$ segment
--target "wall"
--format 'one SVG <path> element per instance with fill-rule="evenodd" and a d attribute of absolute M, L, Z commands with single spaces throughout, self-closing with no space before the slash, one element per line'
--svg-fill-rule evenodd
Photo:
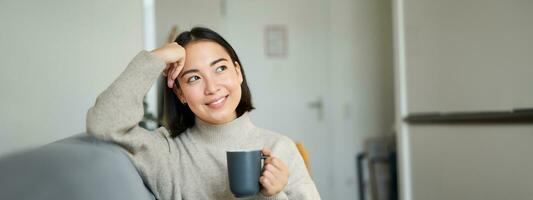
<path fill-rule="evenodd" d="M 85 131 L 85 114 L 96 98 L 119 74 L 142 47 L 142 16 L 141 1 L 68 1 L 64 0 L 42 1 L 20 0 L 22 1 L 0 1 L 0 10 L 1 30 L 0 37 L 0 91 L 2 95 L 0 106 L 0 155 L 22 149 L 50 142 Z"/>
<path fill-rule="evenodd" d="M 443 125 L 409 125 L 402 122 L 402 118 L 412 112 L 451 111 L 472 111 L 503 110 L 524 107 L 532 107 L 533 96 L 529 88 L 532 83 L 530 76 L 533 72 L 530 56 L 533 49 L 532 41 L 533 28 L 528 20 L 533 18 L 533 3 L 529 1 L 483 1 L 479 0 L 459 1 L 434 1 L 402 0 L 395 2 L 396 42 L 396 81 L 398 95 L 397 104 L 401 146 L 401 173 L 402 199 L 426 200 L 457 199 L 479 200 L 484 199 L 530 199 L 532 194 L 533 179 L 530 172 L 533 162 L 526 157 L 533 153 L 533 148 L 529 143 L 533 137 L 533 126 L 526 124 L 516 124 L 504 125 L 499 124 Z"/>
<path fill-rule="evenodd" d="M 221 6 L 221 0 L 158 0 L 155 1 L 156 29 L 156 44 L 161 45 L 167 42 L 170 31 L 173 27 L 177 25 L 180 31 L 189 30 L 195 26 L 205 26 L 210 28 L 219 32 L 223 32 L 223 22 Z"/>
<path fill-rule="evenodd" d="M 394 117 L 393 72 L 391 1 L 357 0 L 331 0 L 329 4 L 329 37 L 329 68 L 328 73 L 330 84 L 328 91 L 331 100 L 330 105 L 333 155 L 334 181 L 331 187 L 334 195 L 327 199 L 354 199 L 358 196 L 355 171 L 355 154 L 363 151 L 365 138 L 387 135 L 392 133 Z"/>
<path fill-rule="evenodd" d="M 533 2 L 520 0 L 500 1 L 469 0 L 462 2 L 405 0 L 405 14 L 407 65 L 408 108 L 412 112 L 433 110 L 437 111 L 494 110 L 501 110 L 525 107 L 533 107 L 533 93 L 530 92 L 532 71 L 531 52 L 533 52 L 533 26 L 529 23 L 533 17 Z"/>

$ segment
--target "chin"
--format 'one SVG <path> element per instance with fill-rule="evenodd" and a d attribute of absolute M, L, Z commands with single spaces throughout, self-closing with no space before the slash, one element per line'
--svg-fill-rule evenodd
<path fill-rule="evenodd" d="M 221 110 L 219 111 L 217 111 L 206 113 L 207 116 L 205 121 L 210 123 L 213 124 L 221 124 L 226 123 L 232 121 L 235 114 L 235 111 Z"/>

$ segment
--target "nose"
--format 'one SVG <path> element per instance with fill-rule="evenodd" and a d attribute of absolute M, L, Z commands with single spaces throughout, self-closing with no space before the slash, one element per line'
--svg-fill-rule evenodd
<path fill-rule="evenodd" d="M 205 95 L 211 95 L 216 93 L 219 89 L 216 82 L 213 78 L 207 77 L 205 78 L 204 78 L 206 86 L 205 89 Z"/>

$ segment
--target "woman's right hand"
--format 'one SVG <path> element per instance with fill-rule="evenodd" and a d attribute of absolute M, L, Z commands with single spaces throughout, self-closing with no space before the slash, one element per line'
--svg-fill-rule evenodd
<path fill-rule="evenodd" d="M 167 78 L 167 85 L 169 88 L 173 88 L 175 82 L 177 77 L 183 68 L 185 60 L 186 54 L 185 49 L 181 46 L 175 42 L 165 45 L 152 51 L 151 54 L 163 60 L 167 65 L 163 71 L 163 75 Z"/>

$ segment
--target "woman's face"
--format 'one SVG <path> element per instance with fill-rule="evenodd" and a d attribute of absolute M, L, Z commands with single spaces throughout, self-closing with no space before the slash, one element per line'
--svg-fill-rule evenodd
<path fill-rule="evenodd" d="M 229 122 L 236 118 L 236 110 L 241 98 L 241 84 L 243 80 L 239 64 L 233 63 L 229 55 L 221 45 L 211 41 L 196 41 L 190 43 L 184 47 L 186 52 L 185 64 L 177 79 L 180 87 L 174 87 L 174 91 L 181 101 L 186 102 L 194 114 L 200 119 L 211 124 L 221 124 Z"/>

